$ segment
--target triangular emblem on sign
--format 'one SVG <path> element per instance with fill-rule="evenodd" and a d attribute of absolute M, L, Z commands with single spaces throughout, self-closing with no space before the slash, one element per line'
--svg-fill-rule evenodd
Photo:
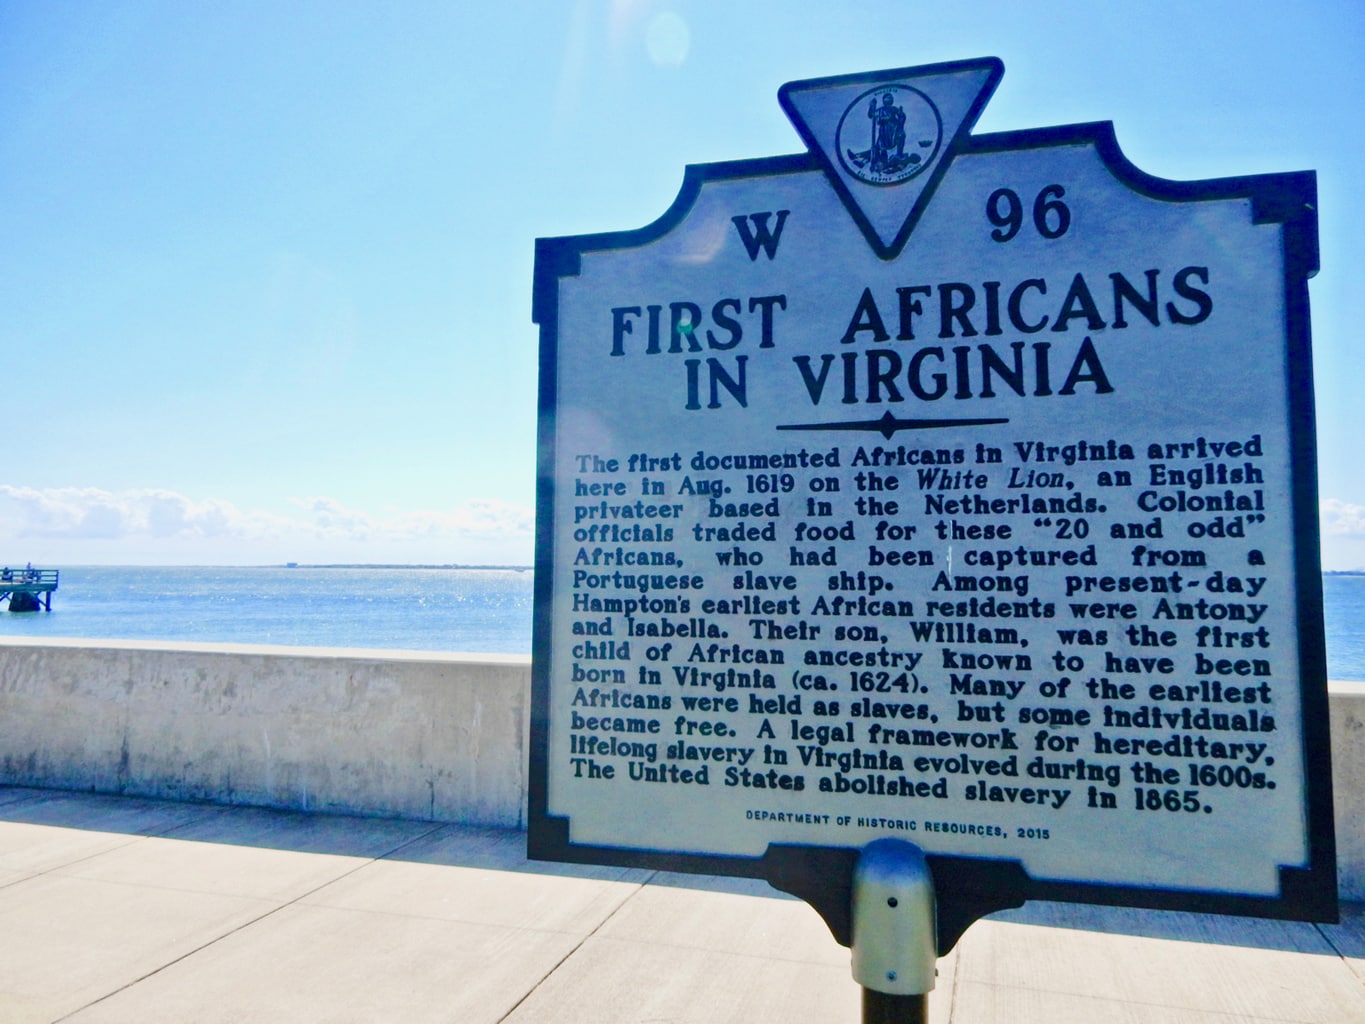
<path fill-rule="evenodd" d="M 822 165 L 839 195 L 878 256 L 890 260 L 900 253 L 960 141 L 968 135 L 1003 74 L 1003 64 L 997 57 L 787 83 L 779 91 L 779 102 L 809 148 Z"/>

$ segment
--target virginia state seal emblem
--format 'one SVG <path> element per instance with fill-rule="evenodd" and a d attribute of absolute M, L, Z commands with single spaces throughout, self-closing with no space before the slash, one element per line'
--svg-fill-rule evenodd
<path fill-rule="evenodd" d="M 868 90 L 852 102 L 841 117 L 837 130 L 836 143 L 838 158 L 847 172 L 859 180 L 872 185 L 895 185 L 914 177 L 931 164 L 942 142 L 942 121 L 936 106 L 924 93 L 905 85 L 889 85 Z"/>

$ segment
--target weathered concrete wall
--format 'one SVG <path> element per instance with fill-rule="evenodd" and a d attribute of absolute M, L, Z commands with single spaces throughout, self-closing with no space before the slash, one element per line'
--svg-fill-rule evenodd
<path fill-rule="evenodd" d="M 11 640 L 0 643 L 0 782 L 217 802 L 524 827 L 530 657 L 223 645 Z"/>
<path fill-rule="evenodd" d="M 1334 801 L 1339 884 L 1342 898 L 1365 901 L 1365 682 L 1331 682 L 1329 688 L 1332 746 Z"/>
<path fill-rule="evenodd" d="M 0 641 L 0 783 L 278 807 L 521 827 L 525 824 L 530 658 L 524 656 L 101 641 L 39 641 L 15 638 Z M 1365 899 L 1365 683 L 1330 683 L 1331 722 L 1339 871 L 1344 898 Z"/>

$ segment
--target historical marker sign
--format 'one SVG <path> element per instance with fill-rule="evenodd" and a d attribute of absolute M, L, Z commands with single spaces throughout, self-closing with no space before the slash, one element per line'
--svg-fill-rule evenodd
<path fill-rule="evenodd" d="M 998 60 L 983 60 L 786 85 L 780 98 L 810 150 L 797 156 L 690 167 L 673 209 L 642 230 L 539 241 L 534 292 L 543 354 L 530 839 L 534 856 L 752 874 L 770 846 L 855 849 L 890 834 L 935 855 L 1011 868 L 1017 895 L 1318 918 L 1336 913 L 1306 280 L 1316 269 L 1315 181 L 1311 172 L 1183 183 L 1150 178 L 1125 160 L 1107 123 L 974 136 L 969 131 L 1002 73 Z"/>

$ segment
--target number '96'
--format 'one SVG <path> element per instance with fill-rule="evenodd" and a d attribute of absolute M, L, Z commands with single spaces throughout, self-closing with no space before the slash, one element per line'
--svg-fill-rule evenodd
<path fill-rule="evenodd" d="M 1059 184 L 1049 184 L 1038 193 L 1032 204 L 1032 223 L 1039 235 L 1046 239 L 1057 239 L 1068 231 L 1071 221 L 1070 209 L 1062 200 L 1066 190 Z M 1024 205 L 1018 193 L 1011 189 L 1001 187 L 992 192 L 986 201 L 986 217 L 994 227 L 990 235 L 996 242 L 1005 243 L 1016 237 L 1024 224 Z"/>

